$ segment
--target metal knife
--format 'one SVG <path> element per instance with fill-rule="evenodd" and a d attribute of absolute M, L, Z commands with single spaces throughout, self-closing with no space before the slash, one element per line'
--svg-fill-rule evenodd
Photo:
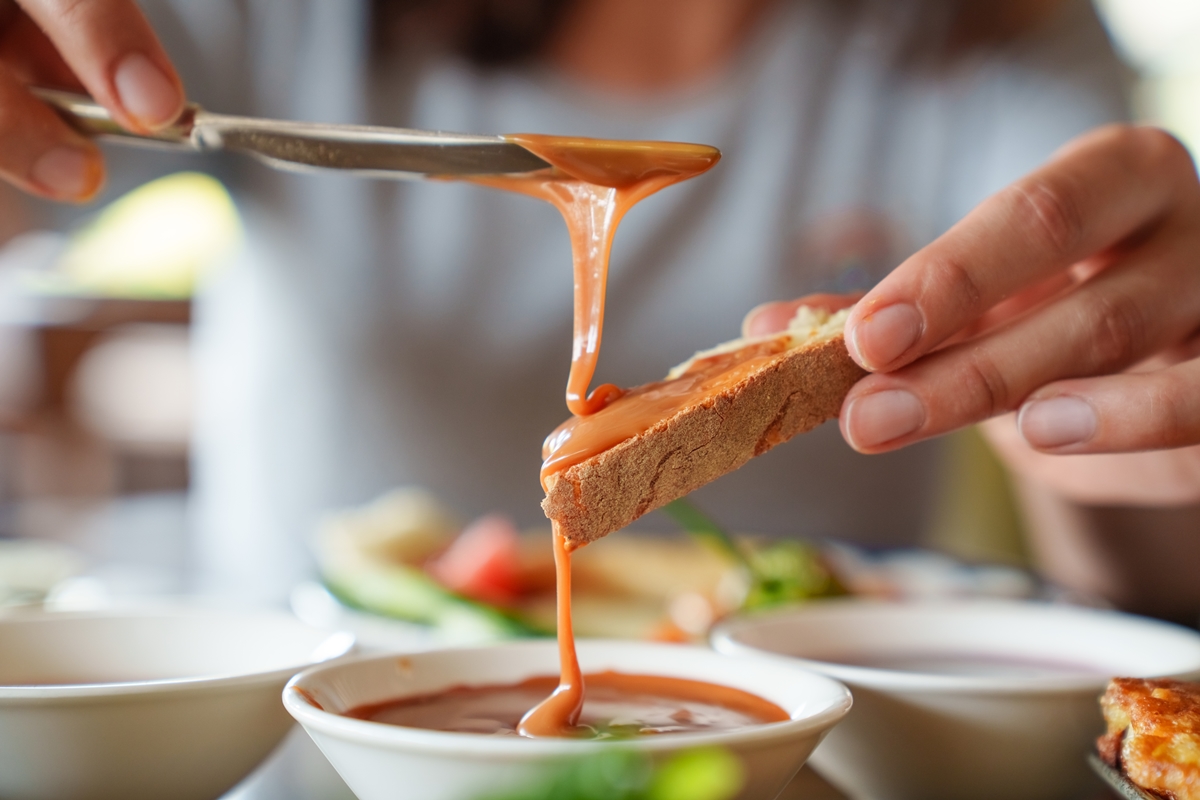
<path fill-rule="evenodd" d="M 1122 771 L 1115 769 L 1107 764 L 1094 753 L 1088 753 L 1087 759 L 1090 766 L 1120 797 L 1129 800 L 1162 800 L 1155 795 L 1132 782 Z"/>
<path fill-rule="evenodd" d="M 473 135 L 370 126 L 327 124 L 272 120 L 216 114 L 191 103 L 175 124 L 157 133 L 145 135 L 131 133 L 120 127 L 104 107 L 85 96 L 35 87 L 34 93 L 75 129 L 89 136 L 99 136 L 116 142 L 178 148 L 198 152 L 225 150 L 246 153 L 276 168 L 291 170 L 334 169 L 372 177 L 408 178 L 523 173 L 549 168 L 549 164 L 523 147 L 500 136 Z"/>

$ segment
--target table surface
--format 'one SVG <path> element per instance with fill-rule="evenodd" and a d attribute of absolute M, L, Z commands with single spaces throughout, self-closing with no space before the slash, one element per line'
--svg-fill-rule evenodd
<path fill-rule="evenodd" d="M 305 733 L 297 727 L 263 766 L 232 792 L 221 800 L 355 800 L 354 796 Z M 814 771 L 805 767 L 776 800 L 848 800 L 850 799 L 826 782 Z M 1105 792 L 1097 795 L 1094 800 L 1120 800 L 1117 795 Z"/>
<path fill-rule="evenodd" d="M 356 800 L 354 796 L 306 734 L 298 728 L 293 730 L 280 748 L 249 778 L 221 800 Z M 810 769 L 804 768 L 776 800 L 849 800 L 846 796 L 831 786 Z"/>
<path fill-rule="evenodd" d="M 94 561 L 93 568 L 113 567 L 109 583 L 115 600 L 151 599 L 140 594 L 149 584 L 168 593 L 178 592 L 184 583 L 182 568 L 186 526 L 184 517 L 185 497 L 172 495 L 123 499 L 72 542 Z M 297 726 L 261 767 L 221 800 L 352 800 L 356 799 L 306 734 Z M 807 767 L 799 773 L 777 800 L 850 800 Z M 408 639 L 397 640 L 396 625 L 379 625 L 376 619 L 376 628 L 342 624 L 348 620 L 336 620 L 338 627 L 352 627 L 365 647 L 376 637 L 378 647 L 401 649 Z M 111 576 L 137 576 L 130 589 Z M 1116 795 L 1102 794 L 1094 800 L 1119 800 Z M 103 570 L 93 570 L 93 574 L 110 575 Z"/>

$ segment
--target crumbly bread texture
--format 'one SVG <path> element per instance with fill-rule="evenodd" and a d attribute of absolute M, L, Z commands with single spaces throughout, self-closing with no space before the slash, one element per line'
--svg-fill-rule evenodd
<path fill-rule="evenodd" d="M 1200 800 L 1200 684 L 1165 679 L 1153 680 L 1148 679 L 1115 678 L 1100 701 L 1108 732 L 1097 741 L 1099 753 L 1110 765 L 1121 769 L 1136 784 L 1171 800 Z"/>
<path fill-rule="evenodd" d="M 851 386 L 866 374 L 849 356 L 841 331 L 847 313 L 818 314 L 820 324 L 807 326 L 812 311 L 804 308 L 789 331 L 793 346 L 735 385 L 706 401 L 684 408 L 646 431 L 547 479 L 547 495 L 542 504 L 546 516 L 558 523 L 560 531 L 573 545 L 582 545 L 628 525 L 640 516 L 686 494 L 731 471 L 773 447 L 836 417 Z M 754 342 L 741 340 L 696 355 L 700 357 L 733 350 Z M 672 371 L 671 376 L 681 373 L 695 358 Z"/>

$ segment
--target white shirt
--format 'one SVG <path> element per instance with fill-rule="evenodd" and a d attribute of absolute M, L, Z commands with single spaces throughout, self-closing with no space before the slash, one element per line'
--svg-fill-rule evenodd
<path fill-rule="evenodd" d="M 366 53 L 363 6 L 346 0 L 250 0 L 177 3 L 150 9 L 194 99 L 212 110 L 299 119 L 375 123 L 479 133 L 520 131 L 703 142 L 721 147 L 725 157 L 713 172 L 648 199 L 625 218 L 613 252 L 605 335 L 597 380 L 629 385 L 655 379 L 694 351 L 736 336 L 743 314 L 758 303 L 824 290 L 866 289 L 918 247 L 937 236 L 987 195 L 1045 160 L 1057 146 L 1084 130 L 1125 115 L 1122 73 L 1090 8 L 1080 1 L 1032 37 L 940 67 L 901 52 L 912 39 L 914 1 L 847 3 L 830 0 L 780 3 L 730 66 L 698 87 L 639 100 L 604 95 L 539 67 L 486 73 L 450 59 L 403 65 L 372 64 Z M 199 298 L 197 335 L 202 384 L 194 476 L 200 562 L 212 587 L 276 599 L 313 569 L 308 540 L 322 513 L 367 501 L 397 484 L 423 484 L 466 517 L 499 509 L 525 525 L 542 523 L 538 474 L 542 438 L 566 416 L 563 395 L 570 353 L 571 263 L 566 229 L 553 207 L 464 184 L 365 181 L 347 176 L 288 176 L 233 157 L 217 166 L 236 189 L 250 231 L 245 251 Z M 697 503 L 730 528 L 771 534 L 845 538 L 870 544 L 915 543 L 927 525 L 940 450 L 934 442 L 870 458 L 853 453 L 831 424 L 779 448 L 694 494 Z M 643 527 L 667 529 L 667 522 L 647 516 Z"/>

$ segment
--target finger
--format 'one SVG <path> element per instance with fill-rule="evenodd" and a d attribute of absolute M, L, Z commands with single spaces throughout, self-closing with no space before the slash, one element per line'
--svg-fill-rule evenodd
<path fill-rule="evenodd" d="M 997 452 L 1013 472 L 1046 487 L 1061 497 L 1079 503 L 1097 505 L 1190 505 L 1200 501 L 1200 447 L 1194 446 L 1168 450 L 1117 453 L 1053 454 L 1032 449 L 1019 431 L 1014 414 L 988 420 L 981 428 Z"/>
<path fill-rule="evenodd" d="M 132 0 L 18 0 L 21 6 L 46 34 L 92 96 L 111 111 L 119 123 L 137 133 L 157 130 L 175 121 L 183 109 L 184 95 L 181 81 L 148 22 Z"/>
<path fill-rule="evenodd" d="M 1164 216 L 1183 192 L 1195 192 L 1195 172 L 1186 149 L 1168 134 L 1154 129 L 1113 126 L 1088 135 L 1044 167 L 988 199 L 942 237 L 904 262 L 863 299 L 847 323 L 847 342 L 852 356 L 865 368 L 874 371 L 894 370 L 930 351 L 1010 295 L 1126 238 Z"/>
<path fill-rule="evenodd" d="M 965 426 L 1014 409 L 1039 388 L 1062 379 L 1111 374 L 1186 340 L 1200 318 L 1200 292 L 1178 290 L 1195 283 L 1192 253 L 1197 246 L 1195 233 L 1181 226 L 1144 245 L 1117 268 L 1109 269 L 1065 296 L 1029 315 L 982 337 L 943 349 L 895 372 L 870 376 L 853 387 L 844 404 L 840 424 L 847 441 L 861 452 L 881 452 Z M 1172 294 L 1164 304 L 1164 292 Z"/>
<path fill-rule="evenodd" d="M 1056 274 L 995 305 L 976 320 L 945 340 L 944 344 L 951 344 L 976 338 L 1002 325 L 1010 323 L 1052 300 L 1063 295 L 1077 284 L 1069 272 Z"/>
<path fill-rule="evenodd" d="M 823 309 L 832 313 L 852 305 L 862 297 L 861 293 L 845 294 L 830 294 L 821 293 L 808 295 L 794 300 L 763 303 L 747 313 L 742 324 L 742 336 L 748 338 L 768 335 L 784 330 L 795 315 L 797 309 L 803 306 Z"/>
<path fill-rule="evenodd" d="M 1200 444 L 1200 360 L 1192 360 L 1162 370 L 1059 382 L 1043 388 L 1023 404 L 1018 415 L 1017 427 L 1030 446 L 1043 452 L 1061 454 L 1129 452 L 1144 450 L 1176 448 Z"/>
<path fill-rule="evenodd" d="M 35 84 L 53 88 L 86 91 L 48 38 L 26 14 L 14 5 L 9 7 L 9 13 L 0 22 L 3 32 L 0 36 L 0 60 L 18 80 L 28 85 Z"/>
<path fill-rule="evenodd" d="M 103 182 L 103 161 L 95 145 L 69 128 L 58 116 L 36 98 L 7 71 L 0 67 L 0 176 L 28 191 L 53 199 L 80 202 L 91 198 L 98 192 Z"/>

